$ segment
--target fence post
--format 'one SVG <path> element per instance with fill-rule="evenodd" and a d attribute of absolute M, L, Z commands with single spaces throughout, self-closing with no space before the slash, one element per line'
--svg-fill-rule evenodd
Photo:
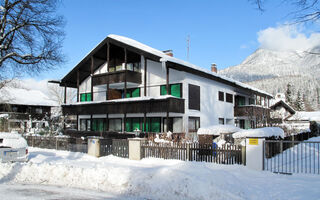
<path fill-rule="evenodd" d="M 242 146 L 241 151 L 241 161 L 243 165 L 246 165 L 246 146 Z"/>
<path fill-rule="evenodd" d="M 56 150 L 58 150 L 58 137 L 56 137 Z"/>
<path fill-rule="evenodd" d="M 190 154 L 190 144 L 186 144 L 186 149 L 187 161 L 191 161 Z"/>
<path fill-rule="evenodd" d="M 146 139 L 144 138 L 130 138 L 128 139 L 129 141 L 129 159 L 132 160 L 141 160 L 143 157 L 144 156 L 142 150 L 141 145 L 143 141 L 144 143 Z"/>
<path fill-rule="evenodd" d="M 32 147 L 34 147 L 34 136 L 30 136 L 32 137 Z"/>
<path fill-rule="evenodd" d="M 264 144 L 265 138 L 246 138 L 246 166 L 251 169 L 258 170 L 263 170 L 264 160 Z"/>

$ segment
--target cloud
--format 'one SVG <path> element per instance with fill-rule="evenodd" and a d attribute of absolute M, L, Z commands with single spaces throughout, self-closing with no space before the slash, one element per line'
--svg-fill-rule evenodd
<path fill-rule="evenodd" d="M 270 27 L 266 29 L 262 30 L 258 32 L 258 42 L 260 43 L 260 47 L 262 48 L 279 51 L 285 51 L 302 50 L 300 51 L 309 50 L 320 45 L 320 33 L 312 33 L 308 35 L 304 33 L 304 27 L 299 26 L 295 25 L 284 25 L 276 27 Z"/>

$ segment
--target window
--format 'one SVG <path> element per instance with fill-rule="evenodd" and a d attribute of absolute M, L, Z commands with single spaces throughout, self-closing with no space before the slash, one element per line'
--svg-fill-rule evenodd
<path fill-rule="evenodd" d="M 220 125 L 224 125 L 224 118 L 219 118 L 219 123 Z"/>
<path fill-rule="evenodd" d="M 182 84 L 180 83 L 176 83 L 178 84 L 170 84 L 170 89 L 171 95 L 177 97 L 181 98 L 182 96 Z M 161 85 L 160 88 L 160 95 L 167 95 L 167 90 L 166 85 Z"/>
<path fill-rule="evenodd" d="M 219 91 L 219 96 L 218 94 L 219 97 L 219 101 L 224 101 L 224 92 Z"/>
<path fill-rule="evenodd" d="M 140 88 L 134 88 L 130 89 L 127 89 L 126 98 L 135 97 L 140 97 Z"/>
<path fill-rule="evenodd" d="M 189 117 L 188 122 L 188 126 L 189 132 L 197 132 L 197 131 L 200 127 L 200 117 Z"/>
<path fill-rule="evenodd" d="M 190 84 L 188 85 L 189 101 L 189 109 L 199 110 L 200 112 L 200 86 Z"/>
<path fill-rule="evenodd" d="M 241 96 L 237 96 L 235 97 L 236 105 L 239 106 L 244 106 L 245 104 L 245 97 Z"/>
<path fill-rule="evenodd" d="M 134 132 L 136 130 L 141 130 L 140 125 L 141 127 L 141 123 L 143 120 L 143 119 L 141 120 L 141 118 L 127 118 L 126 121 L 126 132 Z"/>
<path fill-rule="evenodd" d="M 120 119 L 109 119 L 109 131 L 121 132 L 122 130 L 122 120 Z"/>
<path fill-rule="evenodd" d="M 105 129 L 105 120 L 103 119 L 92 119 L 92 131 L 104 131 Z"/>
<path fill-rule="evenodd" d="M 17 112 L 18 111 L 18 107 L 17 106 L 13 106 L 12 108 L 12 112 Z"/>
<path fill-rule="evenodd" d="M 226 124 L 231 125 L 235 125 L 233 123 L 233 119 L 228 119 L 227 117 L 226 122 Z"/>
<path fill-rule="evenodd" d="M 254 105 L 255 104 L 254 99 L 255 98 L 249 98 L 249 105 Z"/>
<path fill-rule="evenodd" d="M 37 114 L 42 114 L 42 108 L 36 108 L 35 111 Z"/>
<path fill-rule="evenodd" d="M 261 105 L 261 97 L 259 96 L 257 96 L 257 105 Z"/>
<path fill-rule="evenodd" d="M 233 95 L 228 93 L 226 93 L 226 102 L 231 103 L 233 103 Z"/>
<path fill-rule="evenodd" d="M 168 130 L 167 129 L 167 122 L 166 124 L 167 119 L 165 118 L 163 118 L 163 129 L 164 131 L 170 131 L 174 133 L 181 133 L 182 131 L 182 118 L 180 117 L 176 117 L 172 118 L 173 117 L 169 118 L 168 128 L 169 126 Z"/>
<path fill-rule="evenodd" d="M 91 120 L 89 119 L 80 119 L 80 130 L 83 131 L 91 131 Z"/>
<path fill-rule="evenodd" d="M 91 93 L 81 93 L 80 96 L 80 102 L 92 101 L 90 100 L 92 100 L 92 96 Z"/>

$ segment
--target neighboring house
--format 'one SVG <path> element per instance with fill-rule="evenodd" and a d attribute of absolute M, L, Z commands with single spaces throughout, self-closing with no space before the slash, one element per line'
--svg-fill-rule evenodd
<path fill-rule="evenodd" d="M 287 118 L 285 122 L 293 128 L 291 129 L 302 130 L 306 130 L 310 128 L 310 122 L 313 121 L 320 122 L 320 111 L 308 112 L 302 111 L 298 111 L 300 112 L 297 112 L 293 115 Z"/>
<path fill-rule="evenodd" d="M 280 124 L 284 123 L 285 120 L 296 113 L 296 111 L 289 105 L 285 102 L 285 101 L 281 100 L 270 106 L 271 111 L 270 112 L 270 122 L 273 124 Z"/>
<path fill-rule="evenodd" d="M 50 118 L 51 113 L 51 109 L 53 106 L 57 106 L 55 102 L 51 101 L 47 96 L 40 91 L 36 90 L 27 90 L 27 89 L 11 87 L 9 86 L 1 89 L 0 96 L 0 131 L 17 131 L 21 133 L 24 132 L 33 132 L 40 129 L 48 126 L 48 121 Z"/>
<path fill-rule="evenodd" d="M 231 79 L 216 74 L 216 65 L 212 65 L 212 71 L 206 70 L 182 60 L 174 58 L 171 51 L 162 52 L 129 38 L 115 35 L 110 35 L 96 47 L 60 81 L 60 86 L 67 88 L 77 88 L 77 102 L 62 105 L 63 115 L 76 115 L 78 131 L 101 131 L 132 132 L 136 131 L 149 132 L 165 132 L 170 131 L 176 133 L 195 133 L 199 127 L 221 124 L 236 124 L 242 128 L 249 128 L 265 124 L 269 115 L 269 99 L 273 97 L 265 92 Z"/>

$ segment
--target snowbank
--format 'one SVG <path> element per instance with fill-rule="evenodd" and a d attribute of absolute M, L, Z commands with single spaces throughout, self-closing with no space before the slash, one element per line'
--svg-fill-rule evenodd
<path fill-rule="evenodd" d="M 219 136 L 220 134 L 227 133 L 234 133 L 240 131 L 240 128 L 236 127 L 232 125 L 214 125 L 209 127 L 199 128 L 197 132 L 198 135 L 215 135 Z"/>
<path fill-rule="evenodd" d="M 270 137 L 274 136 L 275 137 L 279 137 L 284 138 L 284 132 L 281 128 L 275 127 L 264 127 L 266 128 L 261 128 L 245 130 L 240 131 L 233 134 L 233 138 L 237 138 L 254 137 Z"/>
<path fill-rule="evenodd" d="M 173 200 L 186 199 L 200 199 L 204 200 L 219 199 L 237 200 L 242 199 L 315 199 L 320 196 L 320 190 L 314 188 L 314 186 L 320 185 L 320 176 L 297 175 L 287 176 L 275 174 L 268 172 L 262 172 L 249 170 L 245 166 L 233 165 L 220 165 L 211 163 L 199 162 L 186 162 L 175 160 L 167 160 L 151 158 L 135 161 L 127 159 L 110 156 L 98 158 L 92 157 L 85 154 L 62 151 L 38 149 L 39 148 L 30 148 L 30 161 L 27 163 L 0 163 L 0 184 L 14 184 L 16 183 L 42 185 L 51 185 L 62 186 L 61 189 L 69 187 L 76 188 L 91 189 L 105 192 L 115 197 L 115 199 L 127 196 L 131 199 L 169 199 Z"/>

